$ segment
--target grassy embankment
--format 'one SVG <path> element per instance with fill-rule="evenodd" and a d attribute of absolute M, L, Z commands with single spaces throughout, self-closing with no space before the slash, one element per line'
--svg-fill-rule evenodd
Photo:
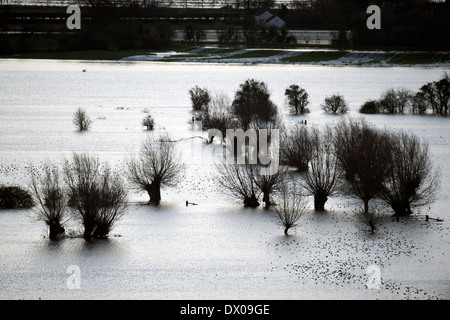
<path fill-rule="evenodd" d="M 136 55 L 151 55 L 160 52 L 174 52 L 159 60 L 164 62 L 203 61 L 212 61 L 217 62 L 229 60 L 268 58 L 278 55 L 278 62 L 283 63 L 317 63 L 348 58 L 353 65 L 384 63 L 399 65 L 421 65 L 441 63 L 450 63 L 450 52 L 364 52 L 360 53 L 351 51 L 325 50 L 300 51 L 296 52 L 280 49 L 256 49 L 248 50 L 243 52 L 241 47 L 230 47 L 226 48 L 216 47 L 203 47 L 190 44 L 174 44 L 163 50 L 140 49 L 126 50 L 92 50 L 61 52 L 38 52 L 4 55 L 0 55 L 0 58 L 35 59 L 85 60 L 109 60 L 113 61 Z M 358 60 L 358 55 L 366 55 L 366 59 Z M 284 53 L 291 53 L 285 57 L 279 56 Z"/>

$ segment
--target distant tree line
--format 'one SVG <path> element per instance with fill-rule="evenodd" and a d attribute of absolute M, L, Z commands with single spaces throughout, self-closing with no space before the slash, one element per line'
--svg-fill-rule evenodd
<path fill-rule="evenodd" d="M 183 8 L 173 6 L 174 2 L 165 0 L 129 1 L 99 0 L 85 0 L 80 4 L 83 6 L 82 29 L 69 35 L 64 23 L 58 24 L 44 22 L 39 15 L 35 22 L 21 24 L 16 21 L 28 21 L 28 17 L 21 12 L 12 14 L 9 20 L 10 9 L 1 12 L 0 29 L 4 31 L 26 31 L 24 34 L 0 33 L 0 52 L 5 53 L 42 51 L 101 50 L 136 49 L 157 49 L 169 47 L 174 29 L 185 31 L 184 40 L 191 42 L 203 41 L 205 29 L 219 30 L 218 43 L 228 44 L 236 42 L 237 30 L 242 30 L 247 44 L 284 44 L 296 43 L 295 39 L 287 34 L 289 29 L 324 30 L 337 30 L 339 35 L 332 45 L 338 46 L 379 47 L 401 47 L 405 48 L 448 49 L 450 41 L 449 25 L 450 17 L 450 9 L 447 3 L 422 0 L 417 1 L 405 0 L 379 1 L 336 0 L 288 1 L 258 0 L 239 0 L 223 3 L 222 7 L 214 5 L 220 1 L 197 1 L 196 8 L 187 5 Z M 286 27 L 281 29 L 261 26 L 255 22 L 254 14 L 261 9 L 269 10 L 286 22 Z M 366 26 L 367 15 L 366 10 L 371 3 L 381 6 L 381 30 L 369 30 Z M 217 20 L 210 20 L 212 10 Z M 14 20 L 16 14 L 22 15 L 20 20 Z M 351 31 L 351 39 L 347 38 L 347 31 Z M 53 17 L 54 12 L 49 11 L 49 18 Z M 208 8 L 208 4 L 217 9 L 201 9 Z"/>
<path fill-rule="evenodd" d="M 413 91 L 403 88 L 393 88 L 385 90 L 379 99 L 366 101 L 361 107 L 359 112 L 369 114 L 385 113 L 390 114 L 402 114 L 406 113 L 417 114 L 425 114 L 429 113 L 447 116 L 450 110 L 450 78 L 446 72 L 440 80 L 429 82 L 421 87 L 418 92 L 414 93 Z"/>
<path fill-rule="evenodd" d="M 330 29 L 343 31 L 349 29 L 352 33 L 351 44 L 356 46 L 381 47 L 419 47 L 428 49 L 433 48 L 448 48 L 450 41 L 449 27 L 450 15 L 450 9 L 448 5 L 448 1 L 442 2 L 422 0 L 417 1 L 405 0 L 376 1 L 362 0 L 329 0 L 325 1 L 319 0 L 306 2 L 294 0 L 288 10 L 280 10 L 279 14 L 291 28 L 322 29 L 326 26 Z M 366 26 L 366 21 L 369 15 L 365 12 L 368 6 L 373 4 L 379 6 L 381 10 L 381 30 L 369 30 Z M 342 37 L 337 40 L 336 45 L 350 45 L 349 39 Z"/>

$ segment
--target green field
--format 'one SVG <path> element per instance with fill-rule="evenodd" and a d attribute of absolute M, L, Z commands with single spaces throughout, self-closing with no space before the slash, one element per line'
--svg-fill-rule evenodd
<path fill-rule="evenodd" d="M 311 51 L 313 52 L 308 52 L 302 53 L 298 55 L 293 56 L 280 59 L 284 62 L 294 63 L 305 62 L 305 63 L 312 62 L 317 62 L 335 60 L 340 58 L 347 54 L 346 52 L 342 51 Z"/>
<path fill-rule="evenodd" d="M 0 58 L 12 58 L 35 59 L 48 59 L 71 60 L 119 60 L 125 57 L 136 55 L 146 55 L 153 54 L 148 50 L 124 50 L 114 51 L 92 50 L 87 50 L 83 51 L 57 52 L 40 52 L 28 53 L 9 55 L 0 55 Z"/>
<path fill-rule="evenodd" d="M 446 52 L 445 53 L 423 52 L 413 52 L 409 53 L 399 53 L 393 56 L 389 62 L 395 64 L 423 64 L 444 63 L 450 61 L 450 53 Z"/>
<path fill-rule="evenodd" d="M 256 58 L 264 58 L 273 56 L 282 52 L 284 52 L 280 50 L 251 50 L 249 51 L 244 53 L 223 57 L 221 58 L 224 59 L 237 59 Z"/>
<path fill-rule="evenodd" d="M 34 52 L 15 54 L 6 54 L 0 55 L 0 58 L 12 58 L 35 59 L 50 59 L 73 60 L 119 60 L 126 57 L 137 55 L 151 55 L 160 52 L 172 51 L 177 52 L 185 52 L 189 55 L 187 52 L 198 48 L 191 45 L 173 45 L 163 50 L 141 49 L 119 50 L 85 50 L 61 52 Z"/>
<path fill-rule="evenodd" d="M 255 49 L 242 52 L 240 47 L 232 48 L 208 47 L 195 46 L 186 44 L 175 44 L 163 50 L 140 49 L 128 50 L 93 50 L 58 52 L 40 52 L 0 55 L 0 58 L 33 59 L 87 60 L 119 60 L 123 58 L 138 55 L 153 55 L 159 52 L 165 52 L 170 54 L 158 61 L 166 62 L 213 61 L 217 62 L 222 61 L 244 59 L 254 59 L 255 63 L 269 61 L 264 59 L 284 53 L 289 53 L 288 49 L 284 50 L 280 49 Z M 450 52 L 375 52 L 366 51 L 362 52 L 342 51 L 314 51 L 294 52 L 292 56 L 281 57 L 270 59 L 271 63 L 293 64 L 310 63 L 322 63 L 340 59 L 344 64 L 353 65 L 371 65 L 381 63 L 387 65 L 415 65 L 419 64 L 423 65 L 440 63 L 445 64 L 450 63 Z"/>

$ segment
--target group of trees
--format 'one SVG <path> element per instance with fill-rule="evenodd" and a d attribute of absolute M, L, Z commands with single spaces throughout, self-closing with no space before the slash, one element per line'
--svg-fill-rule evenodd
<path fill-rule="evenodd" d="M 51 163 L 47 163 L 41 171 L 34 170 L 30 172 L 31 179 L 30 188 L 37 204 L 36 209 L 39 218 L 49 226 L 49 238 L 56 241 L 65 231 L 64 224 L 69 215 L 80 221 L 83 228 L 83 238 L 87 240 L 107 237 L 115 222 L 125 213 L 127 194 L 121 177 L 110 168 L 108 164 L 101 164 L 98 159 L 91 155 L 74 153 L 72 159 L 65 161 L 62 169 Z"/>
<path fill-rule="evenodd" d="M 87 114 L 87 113 L 86 109 L 79 107 L 74 113 L 72 117 L 72 122 L 75 126 L 76 130 L 80 132 L 87 131 L 91 128 L 93 122 Z M 144 111 L 148 114 L 143 118 L 142 122 L 142 126 L 146 128 L 147 131 L 150 131 L 154 129 L 155 123 L 154 117 L 146 111 Z"/>
<path fill-rule="evenodd" d="M 369 213 L 369 201 L 375 198 L 379 198 L 385 201 L 392 209 L 397 217 L 412 214 L 412 207 L 426 205 L 433 201 L 439 184 L 439 171 L 433 167 L 429 152 L 428 145 L 412 133 L 402 132 L 395 132 L 385 129 L 377 129 L 371 126 L 363 120 L 359 121 L 350 120 L 350 121 L 338 123 L 334 140 L 340 166 L 353 193 L 364 202 L 364 213 Z"/>
<path fill-rule="evenodd" d="M 189 23 L 184 26 L 184 33 L 183 40 L 189 42 L 198 42 L 204 40 L 206 36 L 204 31 L 202 27 L 191 23 Z"/>
<path fill-rule="evenodd" d="M 127 189 L 121 176 L 106 163 L 100 163 L 95 156 L 83 153 L 74 153 L 71 160 L 65 160 L 61 170 L 56 164 L 46 163 L 40 171 L 35 169 L 30 172 L 30 189 L 34 200 L 30 197 L 31 204 L 36 204 L 35 208 L 38 218 L 46 223 L 49 228 L 49 239 L 54 240 L 61 238 L 65 232 L 64 224 L 68 218 L 72 217 L 80 222 L 83 229 L 83 238 L 88 241 L 93 238 L 104 238 L 108 236 L 115 223 L 121 218 L 126 211 L 127 203 Z M 181 160 L 176 157 L 174 146 L 167 135 L 157 138 L 151 137 L 143 143 L 139 157 L 130 159 L 127 164 L 127 178 L 134 187 L 148 192 L 150 199 L 149 203 L 159 204 L 161 197 L 160 189 L 162 185 L 174 183 L 182 168 Z"/>
<path fill-rule="evenodd" d="M 263 191 L 258 181 L 272 181 L 270 192 L 264 194 L 265 207 L 281 205 L 285 213 L 291 210 L 284 199 L 295 196 L 281 193 L 292 192 L 293 188 L 287 190 L 282 187 L 293 183 L 300 186 L 299 198 L 310 195 L 314 197 L 314 211 L 324 211 L 326 200 L 336 192 L 360 199 L 363 205 L 362 213 L 373 232 L 378 211 L 370 209 L 369 202 L 374 199 L 379 199 L 389 206 L 397 217 L 413 214 L 413 208 L 425 205 L 434 201 L 439 185 L 439 171 L 433 167 L 427 144 L 411 133 L 375 128 L 363 120 L 348 119 L 339 121 L 334 127 L 327 127 L 322 130 L 312 127 L 296 124 L 286 133 L 281 141 L 280 156 L 282 164 L 274 176 L 262 177 L 257 173 L 260 166 L 249 164 L 241 165 L 237 164 L 225 165 L 221 171 L 221 185 L 243 200 L 245 206 L 259 206 L 258 197 Z M 278 200 L 274 202 L 269 199 L 273 192 Z"/>
<path fill-rule="evenodd" d="M 342 120 L 333 127 L 328 127 L 323 130 L 305 125 L 303 121 L 288 125 L 283 124 L 277 115 L 276 107 L 271 100 L 267 87 L 264 83 L 250 79 L 241 85 L 231 103 L 210 103 L 216 99 L 211 98 L 207 89 L 190 90 L 191 95 L 195 92 L 207 97 L 201 107 L 200 120 L 207 120 L 204 129 L 215 128 L 225 129 L 239 127 L 245 130 L 271 122 L 270 128 L 277 128 L 281 130 L 279 143 L 280 167 L 271 175 L 260 174 L 264 166 L 259 163 L 226 164 L 218 168 L 221 186 L 242 201 L 245 206 L 255 207 L 260 205 L 259 198 L 262 194 L 266 209 L 273 206 L 275 202 L 270 197 L 285 199 L 294 196 L 286 194 L 277 196 L 280 192 L 290 192 L 282 187 L 299 179 L 302 191 L 298 198 L 310 195 L 314 197 L 314 210 L 324 212 L 326 200 L 338 189 L 342 192 L 361 199 L 363 206 L 363 214 L 372 228 L 375 223 L 375 211 L 369 209 L 369 202 L 373 199 L 380 199 L 390 206 L 396 216 L 410 215 L 414 206 L 424 205 L 433 201 L 439 184 L 438 171 L 433 168 L 427 145 L 410 133 L 376 129 L 363 120 Z M 291 85 L 285 92 L 291 110 L 295 113 L 305 112 L 308 101 L 308 96 L 305 90 L 296 85 Z M 346 113 L 347 105 L 342 95 L 336 94 L 326 98 L 322 107 L 333 113 Z M 235 143 L 226 139 L 224 131 L 224 144 L 231 144 Z M 291 209 L 285 208 L 285 213 Z"/>
<path fill-rule="evenodd" d="M 211 129 L 208 143 L 212 142 L 215 135 L 220 135 L 225 152 L 234 152 L 234 161 L 217 166 L 219 176 L 218 181 L 224 192 L 228 192 L 242 201 L 244 206 L 259 207 L 261 195 L 266 208 L 274 208 L 285 228 L 285 233 L 294 226 L 305 210 L 305 200 L 307 196 L 314 196 L 314 211 L 324 211 L 328 198 L 338 191 L 343 194 L 359 198 L 362 202 L 364 219 L 374 231 L 377 214 L 377 210 L 370 210 L 369 202 L 378 199 L 389 205 L 397 217 L 413 214 L 414 207 L 431 203 L 434 199 L 439 185 L 439 173 L 432 163 L 427 144 L 411 133 L 375 128 L 364 120 L 342 119 L 333 125 L 321 129 L 307 125 L 302 121 L 290 125 L 283 123 L 278 113 L 278 109 L 271 99 L 269 89 L 264 82 L 249 78 L 239 86 L 232 101 L 220 94 L 212 96 L 208 90 L 197 86 L 189 90 L 193 107 L 205 130 Z M 31 171 L 30 188 L 39 216 L 49 227 L 50 239 L 58 239 L 64 232 L 64 220 L 70 215 L 78 219 L 84 228 L 83 236 L 86 240 L 107 237 L 114 224 L 126 211 L 127 193 L 121 177 L 106 164 L 101 164 L 94 156 L 74 153 L 71 160 L 65 160 L 62 169 L 48 162 L 41 171 Z M 141 146 L 140 154 L 127 160 L 127 179 L 134 188 L 147 192 L 149 196 L 149 203 L 158 204 L 161 200 L 161 186 L 174 185 L 183 169 L 181 158 L 169 136 L 165 134 L 157 138 L 152 135 Z M 292 110 L 305 110 L 308 102 L 307 92 L 293 84 L 285 93 Z M 73 120 L 80 131 L 87 130 L 91 122 L 82 108 L 75 112 Z M 239 146 L 236 136 L 227 137 L 227 129 L 246 131 L 254 130 L 255 135 L 244 135 L 249 141 Z M 270 155 L 272 161 L 280 161 L 270 173 L 266 170 L 270 164 L 260 161 L 260 157 Z M 263 139 L 274 143 L 261 147 L 260 143 Z M 277 129 L 281 134 L 271 135 L 272 129 Z M 244 163 L 239 162 L 238 158 L 245 159 Z M 273 157 L 276 152 L 279 157 Z"/>
<path fill-rule="evenodd" d="M 234 99 L 231 103 L 223 93 L 213 97 L 207 88 L 193 87 L 189 91 L 193 111 L 198 111 L 199 120 L 203 120 L 207 128 L 220 128 L 224 126 L 217 123 L 220 121 L 229 125 L 230 121 L 226 119 L 228 113 L 228 118 L 237 118 L 238 124 L 242 129 L 247 130 L 250 126 L 250 122 L 266 123 L 270 122 L 278 124 L 279 116 L 276 105 L 270 99 L 270 94 L 267 86 L 264 82 L 253 79 L 247 79 L 236 93 Z M 309 108 L 307 107 L 310 103 L 308 92 L 295 83 L 285 89 L 286 104 L 288 105 L 290 113 L 297 115 L 305 114 L 310 112 Z M 324 103 L 320 106 L 325 113 L 344 114 L 349 110 L 347 103 L 342 94 L 336 93 L 324 98 Z M 210 121 L 213 126 L 209 126 Z"/>
<path fill-rule="evenodd" d="M 373 231 L 380 211 L 370 209 L 369 202 L 373 199 L 383 200 L 391 209 L 397 217 L 410 215 L 414 206 L 420 206 L 433 202 L 439 183 L 439 173 L 433 166 L 426 143 L 420 141 L 418 137 L 411 133 L 377 129 L 363 120 L 342 120 L 333 127 L 327 127 L 322 130 L 306 125 L 303 121 L 288 125 L 282 123 L 277 113 L 277 109 L 272 101 L 266 84 L 250 78 L 240 86 L 231 102 L 223 98 L 212 97 L 207 89 L 196 87 L 190 91 L 193 109 L 197 110 L 204 129 L 218 128 L 224 137 L 222 141 L 228 147 L 236 142 L 226 138 L 226 129 L 239 128 L 245 130 L 264 127 L 280 129 L 279 152 L 280 167 L 270 175 L 262 173 L 265 165 L 248 162 L 251 154 L 249 147 L 243 149 L 247 158 L 245 164 L 234 163 L 218 166 L 219 182 L 223 189 L 242 201 L 245 207 L 259 207 L 261 194 L 266 208 L 274 207 L 285 225 L 285 233 L 295 223 L 286 216 L 295 214 L 297 220 L 302 215 L 291 207 L 286 199 L 291 199 L 293 208 L 305 208 L 299 201 L 309 195 L 314 197 L 314 210 L 324 211 L 326 202 L 337 190 L 341 193 L 358 198 L 362 201 L 363 209 L 361 215 Z M 297 114 L 306 112 L 309 101 L 307 92 L 297 85 L 292 85 L 286 89 L 285 93 L 291 112 Z M 347 103 L 341 94 L 335 94 L 325 98 L 322 108 L 326 113 L 344 113 L 348 110 Z M 386 96 L 382 105 L 386 105 L 391 98 Z M 291 194 L 294 188 L 298 194 Z M 396 108 L 403 108 L 398 103 Z M 401 96 L 402 91 L 396 96 Z"/>
<path fill-rule="evenodd" d="M 294 84 L 285 89 L 285 94 L 290 110 L 290 112 L 296 115 L 301 114 L 309 113 L 311 111 L 306 107 L 310 103 L 309 99 L 309 95 L 305 89 Z M 336 93 L 329 96 L 326 96 L 322 105 L 321 106 L 322 110 L 326 113 L 339 114 L 344 114 L 349 110 L 348 105 L 342 94 Z"/>
<path fill-rule="evenodd" d="M 233 100 L 231 102 L 225 94 L 217 94 L 212 96 L 208 89 L 196 86 L 189 90 L 193 111 L 196 112 L 196 118 L 202 121 L 202 126 L 204 130 L 212 129 L 216 129 L 220 131 L 224 140 L 226 137 L 226 129 L 241 129 L 245 131 L 251 128 L 257 130 L 262 129 L 275 128 L 279 125 L 280 117 L 277 106 L 270 98 L 270 93 L 267 84 L 262 81 L 251 79 L 247 79 L 244 83 L 240 84 L 239 88 L 236 92 Z"/>
<path fill-rule="evenodd" d="M 38 217 L 49 226 L 49 238 L 56 241 L 65 231 L 64 222 L 70 215 L 81 222 L 84 229 L 83 236 L 85 240 L 107 237 L 116 222 L 122 217 L 126 210 L 127 200 L 127 192 L 122 177 L 111 169 L 107 163 L 100 163 L 98 159 L 91 155 L 74 153 L 72 159 L 65 161 L 61 171 L 56 164 L 48 163 L 39 171 L 35 170 L 30 172 L 30 189 L 35 200 Z M 130 159 L 128 166 L 128 178 L 133 185 L 140 189 L 146 190 L 150 196 L 150 202 L 158 204 L 160 200 L 160 186 L 173 181 L 181 165 L 173 156 L 173 145 L 162 138 L 158 142 L 152 138 L 142 145 L 141 155 L 139 159 Z"/>
<path fill-rule="evenodd" d="M 440 80 L 429 82 L 421 87 L 418 92 L 414 93 L 413 91 L 403 88 L 392 88 L 385 91 L 378 100 L 370 100 L 364 103 L 360 109 L 360 113 L 378 113 L 401 114 L 408 112 L 412 114 L 427 114 L 430 110 L 432 114 L 439 114 L 445 116 L 449 115 L 450 107 L 450 78 L 446 72 Z"/>

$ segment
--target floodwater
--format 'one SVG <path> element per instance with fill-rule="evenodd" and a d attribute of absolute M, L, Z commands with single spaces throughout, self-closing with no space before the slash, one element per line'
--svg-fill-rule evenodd
<path fill-rule="evenodd" d="M 147 195 L 130 189 L 129 211 L 115 226 L 109 239 L 87 243 L 80 237 L 67 238 L 57 242 L 48 241 L 45 223 L 36 220 L 33 210 L 0 210 L 0 299 L 325 299 L 450 299 L 449 195 L 450 119 L 434 116 L 390 115 L 364 115 L 366 119 L 377 126 L 412 131 L 429 144 L 433 161 L 441 170 L 442 187 L 435 203 L 421 210 L 419 216 L 399 223 L 388 221 L 371 237 L 352 215 L 362 206 L 358 201 L 341 195 L 334 196 L 325 204 L 329 212 L 321 214 L 310 212 L 304 216 L 302 224 L 286 238 L 274 212 L 261 209 L 246 209 L 236 200 L 222 192 L 216 183 L 214 162 L 207 150 L 198 155 L 200 140 L 185 140 L 177 143 L 185 168 L 177 187 L 163 189 L 160 207 L 146 206 Z M 308 124 L 321 126 L 339 120 L 341 116 L 324 115 L 320 108 L 325 96 L 340 92 L 350 104 L 349 116 L 359 117 L 358 109 L 366 100 L 378 98 L 387 88 L 403 87 L 416 91 L 425 83 L 440 79 L 446 68 L 386 68 L 267 65 L 230 65 L 174 63 L 26 60 L 0 60 L 0 184 L 28 186 L 28 167 L 37 166 L 49 160 L 60 163 L 73 152 L 92 152 L 121 172 L 128 157 L 138 152 L 140 145 L 149 135 L 167 132 L 176 140 L 194 136 L 189 123 L 192 117 L 188 90 L 196 85 L 207 88 L 214 93 L 225 93 L 232 99 L 240 84 L 250 78 L 265 81 L 286 121 L 308 119 Z M 296 118 L 288 115 L 283 91 L 294 82 L 310 93 L 310 114 Z M 77 107 L 84 107 L 93 121 L 92 129 L 84 133 L 77 133 L 71 122 L 73 113 Z M 154 116 L 156 124 L 154 133 L 144 131 L 140 123 L 148 111 Z M 373 288 L 368 270 L 378 270 L 380 285 Z M 443 218 L 444 222 L 424 221 L 423 214 Z M 70 219 L 67 228 L 76 234 L 78 224 Z M 186 201 L 197 204 L 185 206 Z"/>

